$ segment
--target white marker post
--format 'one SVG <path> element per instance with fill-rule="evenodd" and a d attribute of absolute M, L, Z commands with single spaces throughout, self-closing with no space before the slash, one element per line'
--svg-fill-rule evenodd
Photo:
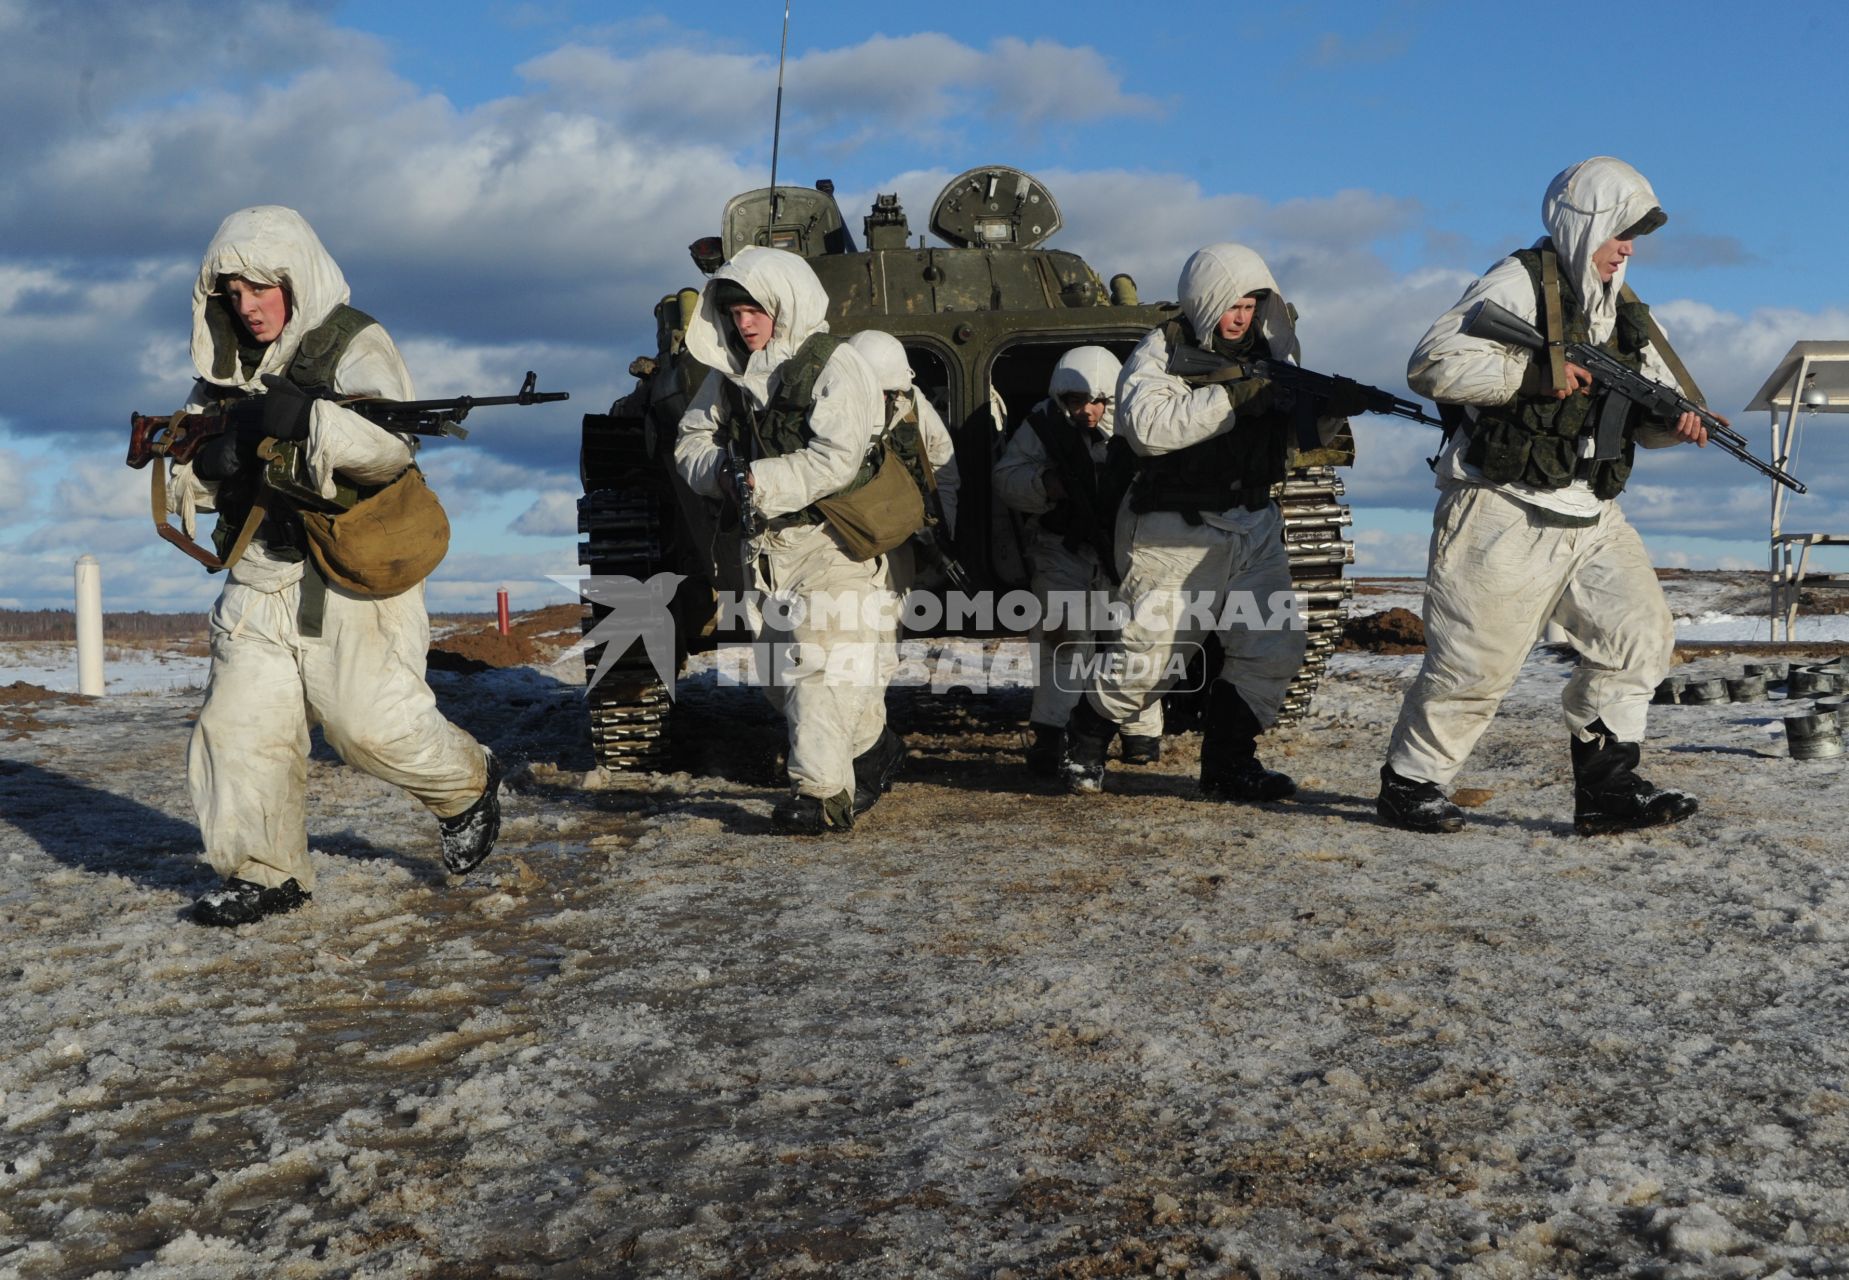
<path fill-rule="evenodd" d="M 84 554 L 75 563 L 76 628 L 79 683 L 78 693 L 87 696 L 101 696 L 104 692 L 102 599 L 100 565 L 94 555 Z"/>

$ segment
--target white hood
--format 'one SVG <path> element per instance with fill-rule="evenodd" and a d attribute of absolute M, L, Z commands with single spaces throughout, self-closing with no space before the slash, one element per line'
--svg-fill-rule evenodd
<path fill-rule="evenodd" d="M 912 390 L 914 378 L 913 371 L 902 345 L 898 339 L 887 333 L 875 330 L 866 330 L 850 336 L 847 341 L 866 361 L 873 372 L 881 390 L 887 392 Z"/>
<path fill-rule="evenodd" d="M 1062 355 L 1053 370 L 1049 380 L 1048 395 L 1057 403 L 1059 396 L 1080 392 L 1090 399 L 1102 396 L 1110 399 L 1098 428 L 1105 435 L 1113 434 L 1117 385 L 1122 365 L 1113 353 L 1101 346 L 1090 345 L 1072 348 Z"/>
<path fill-rule="evenodd" d="M 1299 347 L 1287 305 L 1263 259 L 1255 251 L 1236 243 L 1219 243 L 1199 249 L 1183 266 L 1178 285 L 1178 298 L 1200 346 L 1210 349 L 1220 319 L 1241 297 L 1260 291 L 1269 291 L 1255 318 L 1259 331 L 1268 340 L 1273 358 L 1296 359 Z"/>
<path fill-rule="evenodd" d="M 1641 221 L 1660 204 L 1650 184 L 1631 165 L 1609 156 L 1597 156 L 1566 169 L 1551 181 L 1543 201 L 1542 221 L 1562 262 L 1563 271 L 1589 314 L 1595 341 L 1610 333 L 1628 262 L 1621 260 L 1608 289 L 1600 279 L 1591 258 L 1600 245 Z"/>
<path fill-rule="evenodd" d="M 685 342 L 692 356 L 737 383 L 760 404 L 767 401 L 770 376 L 813 334 L 827 331 L 828 296 L 807 260 L 788 251 L 754 246 L 743 249 L 715 272 L 702 294 L 698 312 L 688 326 Z M 738 283 L 774 319 L 773 336 L 765 350 L 747 352 L 715 298 L 715 286 L 724 279 Z"/>
<path fill-rule="evenodd" d="M 302 215 L 290 208 L 270 205 L 243 209 L 226 218 L 207 247 L 193 293 L 192 358 L 200 377 L 217 386 L 258 389 L 261 374 L 284 372 L 303 338 L 351 297 L 345 277 Z M 235 336 L 242 332 L 240 323 L 220 299 L 220 283 L 226 278 L 242 278 L 256 283 L 284 286 L 290 299 L 290 313 L 281 334 L 265 349 L 258 366 L 246 380 L 238 366 Z"/>

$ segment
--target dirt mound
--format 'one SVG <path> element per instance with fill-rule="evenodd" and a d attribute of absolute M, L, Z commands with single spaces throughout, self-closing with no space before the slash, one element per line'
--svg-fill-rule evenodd
<path fill-rule="evenodd" d="M 1425 635 L 1422 620 L 1408 609 L 1396 608 L 1351 619 L 1345 623 L 1340 651 L 1362 651 L 1384 654 L 1402 654 L 1424 652 Z"/>
<path fill-rule="evenodd" d="M 87 703 L 93 699 L 82 695 L 54 691 L 38 685 L 20 681 L 16 681 L 8 685 L 0 686 L 0 705 L 8 705 L 41 702 Z"/>
<path fill-rule="evenodd" d="M 52 703 L 91 704 L 97 700 L 91 697 L 54 691 L 31 683 L 17 681 L 0 688 L 0 741 L 18 741 L 50 727 L 48 723 L 38 718 L 35 704 Z"/>
<path fill-rule="evenodd" d="M 493 619 L 482 622 L 471 620 L 431 641 L 430 669 L 469 672 L 526 665 L 551 659 L 580 640 L 583 605 L 562 604 L 511 618 L 509 635 L 501 636 Z"/>

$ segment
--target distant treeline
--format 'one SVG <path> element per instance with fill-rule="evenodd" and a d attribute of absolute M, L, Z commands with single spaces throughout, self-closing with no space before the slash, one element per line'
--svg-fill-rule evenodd
<path fill-rule="evenodd" d="M 134 638 L 157 639 L 203 637 L 208 619 L 206 613 L 160 613 L 134 611 L 105 613 L 104 636 L 109 640 Z M 74 612 L 68 609 L 53 610 L 0 610 L 0 641 L 76 641 Z"/>

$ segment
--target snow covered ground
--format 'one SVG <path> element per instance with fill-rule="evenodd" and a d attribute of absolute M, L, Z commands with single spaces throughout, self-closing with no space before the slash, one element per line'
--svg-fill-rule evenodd
<path fill-rule="evenodd" d="M 1470 765 L 1473 825 L 1449 839 L 1386 830 L 1371 814 L 1381 752 L 1416 656 L 1341 655 L 1309 719 L 1268 739 L 1266 758 L 1300 780 L 1296 802 L 1258 809 L 1195 799 L 1196 740 L 1180 736 L 1154 770 L 1112 769 L 1103 798 L 1064 798 L 1020 769 L 1017 692 L 959 701 L 951 717 L 905 695 L 915 754 L 895 791 L 847 839 L 787 839 L 770 833 L 775 730 L 748 693 L 694 681 L 682 703 L 701 772 L 618 780 L 590 772 L 570 667 L 432 676 L 447 711 L 518 766 L 501 852 L 465 882 L 441 875 L 433 822 L 405 797 L 318 750 L 310 766 L 310 831 L 321 882 L 310 909 L 232 933 L 201 931 L 182 915 L 206 884 L 183 778 L 195 690 L 0 707 L 0 1277 L 758 1276 L 1797 1277 L 1849 1274 L 1849 878 L 1834 831 L 1849 820 L 1844 761 L 1794 762 L 1784 755 L 1781 702 L 1654 708 L 1645 772 L 1702 796 L 1703 813 L 1679 827 L 1603 840 L 1575 839 L 1558 695 L 1569 661 L 1539 649 Z M 1671 584 L 1679 613 L 1729 612 L 1724 586 Z"/>

